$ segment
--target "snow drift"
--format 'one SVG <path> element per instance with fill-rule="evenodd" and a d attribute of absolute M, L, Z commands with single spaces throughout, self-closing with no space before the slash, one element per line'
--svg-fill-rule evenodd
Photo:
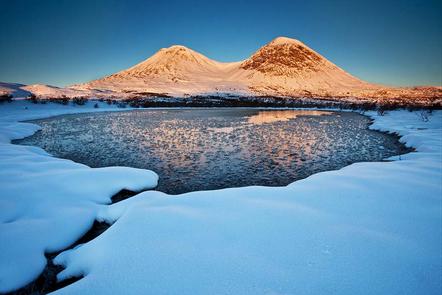
<path fill-rule="evenodd" d="M 90 228 L 100 207 L 111 202 L 111 196 L 123 189 L 138 191 L 155 187 L 158 179 L 157 175 L 151 171 L 131 168 L 115 167 L 92 169 L 84 165 L 67 160 L 52 157 L 38 147 L 11 145 L 9 140 L 31 135 L 39 129 L 35 124 L 16 122 L 20 120 L 73 112 L 91 111 L 95 109 L 90 104 L 83 108 L 52 105 L 35 105 L 25 102 L 14 102 L 0 106 L 0 253 L 0 292 L 9 291 L 23 286 L 36 278 L 47 264 L 44 253 L 57 251 L 65 248 L 74 242 Z M 112 110 L 103 104 L 102 110 Z"/>

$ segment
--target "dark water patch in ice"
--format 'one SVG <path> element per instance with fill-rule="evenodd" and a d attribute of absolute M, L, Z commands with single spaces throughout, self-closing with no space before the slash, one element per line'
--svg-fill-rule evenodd
<path fill-rule="evenodd" d="M 56 277 L 58 273 L 62 271 L 65 267 L 53 264 L 53 259 L 62 251 L 54 253 L 45 253 L 45 255 L 47 262 L 46 266 L 43 271 L 37 279 L 23 287 L 15 291 L 4 293 L 6 295 L 26 295 L 30 294 L 34 295 L 47 294 L 71 284 L 81 279 L 83 277 L 74 277 L 58 282 Z"/>
<path fill-rule="evenodd" d="M 136 195 L 137 194 L 141 192 L 135 192 L 130 190 L 124 189 L 121 190 L 121 191 L 116 194 L 111 198 L 112 204 L 122 201 Z"/>
<path fill-rule="evenodd" d="M 54 252 L 45 253 L 45 255 L 47 262 L 45 267 L 41 274 L 33 281 L 20 289 L 10 292 L 4 294 L 7 295 L 25 295 L 30 294 L 37 295 L 50 293 L 74 283 L 83 278 L 83 276 L 79 276 L 71 277 L 61 281 L 57 281 L 57 275 L 66 268 L 61 265 L 54 264 L 55 257 L 64 251 L 72 249 L 82 244 L 88 243 L 106 231 L 112 224 L 105 222 L 95 220 L 93 224 L 89 230 L 75 242 L 65 249 Z M 112 204 L 131 197 L 138 193 L 124 189 L 112 196 Z"/>
<path fill-rule="evenodd" d="M 74 243 L 65 249 L 55 252 L 45 253 L 45 255 L 47 262 L 44 269 L 37 279 L 23 287 L 15 291 L 10 292 L 5 294 L 12 295 L 21 295 L 30 294 L 37 295 L 50 293 L 74 283 L 83 278 L 83 276 L 74 276 L 61 281 L 57 281 L 57 274 L 66 269 L 61 265 L 54 264 L 54 258 L 62 252 L 76 247 L 79 245 L 89 242 L 101 234 L 111 226 L 111 224 L 104 222 L 100 222 L 95 220 L 91 228 L 80 238 Z"/>
<path fill-rule="evenodd" d="M 94 167 L 123 166 L 151 169 L 160 175 L 158 190 L 172 194 L 194 191 L 254 185 L 283 186 L 318 172 L 338 169 L 352 163 L 364 161 L 379 161 L 409 151 L 400 143 L 398 137 L 367 129 L 371 119 L 356 113 L 285 110 L 231 109 L 198 109 L 156 110 L 69 115 L 33 121 L 41 126 L 42 130 L 16 143 L 39 146 L 57 157 L 66 158 Z"/>
<path fill-rule="evenodd" d="M 65 249 L 59 251 L 47 253 L 45 255 L 47 262 L 43 271 L 38 278 L 25 286 L 15 291 L 10 292 L 5 294 L 12 295 L 21 295 L 30 294 L 37 295 L 50 293 L 74 283 L 83 278 L 83 276 L 74 276 L 61 281 L 57 281 L 57 274 L 66 269 L 61 265 L 54 264 L 54 258 L 62 252 L 75 248 L 79 245 L 84 244 L 96 238 L 109 228 L 111 224 L 95 220 L 91 228 L 81 237 L 74 243 Z"/>

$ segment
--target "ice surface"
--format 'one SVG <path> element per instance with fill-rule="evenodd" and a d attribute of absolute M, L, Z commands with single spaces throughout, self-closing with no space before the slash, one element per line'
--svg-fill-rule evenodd
<path fill-rule="evenodd" d="M 157 190 L 171 194 L 176 194 L 192 191 L 256 185 L 283 186 L 318 172 L 339 169 L 353 162 L 370 161 L 379 161 L 393 155 L 397 155 L 405 151 L 395 137 L 367 129 L 370 122 L 369 118 L 351 112 L 328 112 L 297 110 L 217 109 L 144 110 L 138 111 L 70 115 L 34 121 L 43 128 L 33 136 L 18 141 L 22 144 L 38 146 L 58 157 L 67 158 L 91 167 L 126 166 L 151 169 L 160 175 Z"/>

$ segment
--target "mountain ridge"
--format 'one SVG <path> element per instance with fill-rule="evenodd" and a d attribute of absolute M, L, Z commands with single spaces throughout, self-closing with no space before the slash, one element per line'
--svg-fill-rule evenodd
<path fill-rule="evenodd" d="M 335 88 L 362 86 L 368 87 L 369 83 L 365 83 L 349 74 L 335 65 L 300 41 L 285 37 L 277 37 L 259 49 L 247 59 L 241 61 L 229 63 L 222 63 L 209 58 L 191 49 L 181 45 L 177 45 L 161 49 L 149 58 L 134 66 L 106 77 L 72 87 L 79 89 L 94 89 L 118 91 L 143 91 L 168 93 L 177 96 L 188 94 L 204 94 L 216 92 L 256 95 L 254 89 L 261 89 L 262 93 L 271 88 L 279 88 L 288 92 L 292 91 L 296 95 L 303 91 L 314 92 L 317 88 L 320 92 L 331 91 Z M 271 95 L 279 95 L 278 91 L 272 91 Z"/>
<path fill-rule="evenodd" d="M 181 45 L 175 45 L 161 49 L 145 60 L 129 68 L 90 82 L 65 87 L 66 96 L 76 95 L 95 96 L 131 97 L 148 93 L 154 95 L 155 93 L 175 97 L 198 96 L 269 96 L 280 97 L 352 100 L 359 99 L 373 101 L 392 99 L 415 100 L 427 99 L 436 100 L 442 98 L 442 87 L 389 87 L 364 81 L 350 74 L 299 40 L 286 37 L 277 37 L 257 50 L 249 57 L 241 61 L 224 63 L 214 60 L 194 50 Z M 26 90 L 31 91 L 39 96 L 59 95 L 64 88 L 33 87 L 29 85 Z"/>

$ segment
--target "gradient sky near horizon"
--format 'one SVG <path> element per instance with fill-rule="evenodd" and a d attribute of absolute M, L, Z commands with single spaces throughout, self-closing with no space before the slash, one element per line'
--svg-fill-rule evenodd
<path fill-rule="evenodd" d="M 0 0 L 0 81 L 30 84 L 39 83 L 63 86 L 95 79 L 129 67 L 149 57 L 161 48 L 176 44 L 185 45 L 215 60 L 227 62 L 245 59 L 260 47 L 278 36 L 286 36 L 300 40 L 345 70 L 364 80 L 389 85 L 442 85 L 442 0 L 365 1 L 323 0 L 303 1 L 275 0 L 258 1 L 225 0 L 191 1 L 169 1 L 63 0 Z"/>

